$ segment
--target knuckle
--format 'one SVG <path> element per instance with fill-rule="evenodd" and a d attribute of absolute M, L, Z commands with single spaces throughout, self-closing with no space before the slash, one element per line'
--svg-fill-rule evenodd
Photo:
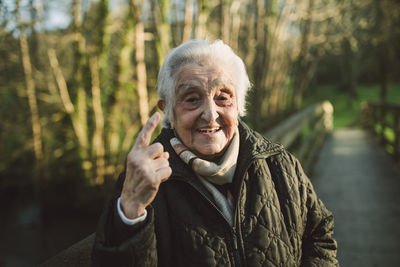
<path fill-rule="evenodd" d="M 139 165 L 136 170 L 138 174 L 139 175 L 143 178 L 141 179 L 148 179 L 150 171 L 149 173 L 149 171 L 147 165 L 143 160 Z"/>
<path fill-rule="evenodd" d="M 152 144 L 149 148 L 149 152 L 159 154 L 163 152 L 164 148 L 162 144 L 157 142 L 157 143 Z"/>
<path fill-rule="evenodd" d="M 145 141 L 145 134 L 142 130 L 138 135 L 137 138 L 137 142 L 141 143 Z"/>
<path fill-rule="evenodd" d="M 150 129 L 151 129 L 157 125 L 157 121 L 153 119 L 149 119 L 148 121 L 148 125 Z"/>
<path fill-rule="evenodd" d="M 167 169 L 168 177 L 171 176 L 172 172 L 172 170 L 170 166 L 168 166 Z"/>
<path fill-rule="evenodd" d="M 131 167 L 136 168 L 138 168 L 143 165 L 142 162 L 143 161 L 135 157 L 128 157 L 128 163 Z"/>
<path fill-rule="evenodd" d="M 158 178 L 154 176 L 150 179 L 150 187 L 153 189 L 158 190 L 158 189 L 160 182 Z"/>
<path fill-rule="evenodd" d="M 143 135 L 145 137 L 152 133 L 152 126 L 148 124 L 146 125 L 145 125 L 141 132 Z"/>
<path fill-rule="evenodd" d="M 168 166 L 164 168 L 164 177 L 162 178 L 168 178 L 170 177 L 172 173 L 172 169 Z"/>
<path fill-rule="evenodd" d="M 147 125 L 146 126 L 146 131 L 150 132 L 153 127 L 155 127 L 155 123 L 153 121 L 149 121 Z"/>
<path fill-rule="evenodd" d="M 157 151 L 161 151 L 159 150 L 163 151 L 164 149 L 163 145 L 159 142 L 157 142 L 153 144 L 154 146 L 157 150 Z"/>
<path fill-rule="evenodd" d="M 143 173 L 147 178 L 148 176 L 148 179 L 152 180 L 152 179 L 154 175 L 154 174 L 153 170 L 148 167 L 144 167 L 143 169 Z"/>
<path fill-rule="evenodd" d="M 162 173 L 161 182 L 164 182 L 169 179 L 172 173 L 172 169 L 169 167 L 165 167 L 167 168 L 164 168 Z"/>
<path fill-rule="evenodd" d="M 161 160 L 161 164 L 160 162 L 161 166 L 165 167 L 169 167 L 169 161 L 167 159 L 163 158 Z"/>

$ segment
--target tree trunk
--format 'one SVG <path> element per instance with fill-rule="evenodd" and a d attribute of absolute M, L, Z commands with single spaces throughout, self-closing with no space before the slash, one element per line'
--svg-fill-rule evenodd
<path fill-rule="evenodd" d="M 160 68 L 165 57 L 171 48 L 171 28 L 170 24 L 167 20 L 166 14 L 171 5 L 170 0 L 162 0 L 159 5 L 156 0 L 151 1 L 153 13 L 155 26 L 156 30 L 156 36 L 155 38 L 158 57 L 158 67 Z"/>
<path fill-rule="evenodd" d="M 300 45 L 300 50 L 295 69 L 295 73 L 294 92 L 292 104 L 293 104 L 293 108 L 297 108 L 301 105 L 302 97 L 307 85 L 306 79 L 307 77 L 306 73 L 309 73 L 308 69 L 309 57 L 309 39 L 311 32 L 311 27 L 312 19 L 314 11 L 314 0 L 308 0 L 308 6 L 306 10 L 306 16 L 304 19 Z"/>
<path fill-rule="evenodd" d="M 206 38 L 208 33 L 207 30 L 207 20 L 210 16 L 210 12 L 215 8 L 218 2 L 214 1 L 201 0 L 197 0 L 197 8 L 198 12 L 196 25 L 195 34 L 196 38 L 202 39 Z"/>
<path fill-rule="evenodd" d="M 133 85 L 134 83 L 132 79 L 134 66 L 132 64 L 132 52 L 134 49 L 133 45 L 134 41 L 134 31 L 133 27 L 129 27 L 123 37 L 123 46 L 119 52 L 118 65 L 117 82 L 116 89 L 114 95 L 115 100 L 111 107 L 111 111 L 109 119 L 109 125 L 110 125 L 108 138 L 109 148 L 110 152 L 113 157 L 118 155 L 121 140 L 120 139 L 122 129 L 121 122 L 122 124 L 121 115 L 123 112 L 123 105 L 124 95 L 127 95 L 127 88 Z M 119 162 L 115 161 L 117 162 L 111 163 L 112 166 Z"/>
<path fill-rule="evenodd" d="M 380 38 L 380 42 L 377 47 L 378 51 L 377 55 L 378 55 L 379 72 L 380 90 L 380 99 L 383 103 L 387 101 L 387 94 L 388 88 L 391 69 L 390 70 L 391 62 L 393 56 L 392 49 L 393 45 L 389 45 L 391 42 L 392 33 L 391 32 L 391 24 L 389 20 L 390 15 L 388 14 L 389 10 L 389 6 L 387 1 L 383 0 L 379 1 L 375 0 L 377 16 L 376 20 L 379 24 L 378 25 L 378 30 L 381 34 Z"/>
<path fill-rule="evenodd" d="M 20 1 L 18 0 L 16 2 L 16 12 L 18 17 L 19 39 L 24 73 L 29 106 L 31 114 L 33 137 L 33 142 L 34 152 L 36 160 L 37 166 L 40 170 L 40 166 L 43 159 L 43 150 L 41 128 L 40 119 L 37 101 L 36 94 L 35 82 L 33 78 L 32 70 L 32 66 L 29 53 L 29 47 L 27 39 L 22 25 L 20 7 Z"/>
<path fill-rule="evenodd" d="M 247 42 L 244 44 L 246 45 L 245 49 L 246 53 L 243 56 L 243 60 L 244 58 L 245 65 L 249 67 L 248 72 L 248 73 L 250 77 L 254 77 L 253 73 L 255 69 L 256 68 L 252 67 L 255 60 L 256 52 L 256 30 L 257 14 L 254 10 L 256 6 L 256 1 L 258 0 L 254 0 L 247 4 L 246 9 L 246 14 L 248 14 L 248 16 L 246 20 L 244 20 L 243 27 L 245 29 Z M 256 89 L 255 87 L 254 90 Z"/>
<path fill-rule="evenodd" d="M 132 12 L 136 21 L 135 30 L 136 35 L 135 42 L 136 47 L 135 54 L 137 65 L 136 71 L 137 77 L 137 88 L 139 104 L 139 112 L 141 124 L 143 126 L 145 125 L 149 117 L 148 116 L 149 112 L 147 90 L 147 78 L 145 60 L 145 48 L 144 29 L 144 25 L 140 18 L 140 5 L 137 4 L 135 0 L 130 1 Z"/>
<path fill-rule="evenodd" d="M 345 92 L 349 94 L 349 100 L 350 100 L 356 97 L 356 76 L 354 72 L 354 56 L 355 56 L 348 38 L 344 38 L 342 42 L 343 56 L 342 54 L 341 61 L 341 70 L 342 80 L 340 85 L 340 89 Z"/>
<path fill-rule="evenodd" d="M 185 9 L 184 25 L 183 30 L 182 43 L 183 43 L 191 39 L 192 30 L 193 26 L 193 0 L 186 0 Z"/>
<path fill-rule="evenodd" d="M 86 133 L 85 129 L 79 120 L 76 113 L 75 108 L 71 100 L 66 81 L 63 74 L 58 62 L 57 57 L 55 50 L 51 48 L 48 51 L 48 55 L 51 67 L 53 71 L 59 90 L 60 98 L 66 112 L 70 117 L 74 131 L 76 135 L 78 140 L 79 146 L 86 149 L 88 146 Z"/>
<path fill-rule="evenodd" d="M 267 51 L 266 42 L 265 15 L 265 5 L 264 0 L 257 0 L 256 5 L 256 14 L 255 49 L 254 62 L 252 63 L 253 69 L 254 90 L 253 92 L 252 103 L 251 118 L 252 124 L 255 129 L 260 130 L 261 124 L 261 111 L 263 99 L 265 98 L 265 88 L 263 83 L 263 79 L 265 71 L 266 63 L 266 49 Z"/>
<path fill-rule="evenodd" d="M 92 104 L 95 120 L 95 131 L 93 137 L 93 149 L 95 154 L 96 162 L 96 173 L 95 184 L 102 184 L 104 181 L 105 169 L 105 165 L 104 154 L 105 156 L 104 147 L 104 118 L 103 111 L 101 103 L 100 80 L 99 73 L 98 56 L 93 54 L 90 58 L 90 65 L 92 85 Z"/>
<path fill-rule="evenodd" d="M 378 56 L 379 72 L 380 91 L 379 93 L 380 101 L 385 102 L 387 102 L 387 95 L 389 79 L 389 72 L 388 67 L 390 59 L 389 60 L 388 53 L 388 44 L 387 46 L 385 39 L 382 44 L 378 47 Z"/>
<path fill-rule="evenodd" d="M 233 14 L 230 14 L 230 0 L 220 0 L 221 6 L 221 21 L 221 31 L 220 29 L 221 35 L 221 39 L 226 43 L 229 45 L 230 45 L 230 29 L 231 15 Z"/>
<path fill-rule="evenodd" d="M 288 37 L 288 28 L 293 19 L 291 15 L 292 7 L 294 4 L 294 0 L 287 0 L 281 10 L 279 10 L 278 2 L 274 2 L 276 10 L 272 11 L 279 15 L 274 20 L 274 22 L 269 24 L 268 38 L 267 47 L 268 45 L 267 56 L 267 65 L 264 69 L 268 71 L 264 75 L 265 88 L 267 88 L 269 92 L 269 98 L 263 101 L 261 113 L 273 118 L 282 110 L 283 106 L 282 99 L 283 93 L 287 88 L 287 83 L 290 72 L 289 60 L 286 45 Z"/>
<path fill-rule="evenodd" d="M 241 21 L 241 17 L 239 12 L 242 2 L 241 0 L 234 0 L 231 6 L 230 11 L 232 18 L 231 23 L 232 21 L 231 29 L 230 40 L 230 44 L 233 51 L 238 52 L 239 44 L 239 36 Z"/>
<path fill-rule="evenodd" d="M 81 4 L 80 0 L 73 0 L 73 27 L 74 39 L 73 43 L 74 59 L 74 71 L 73 88 L 77 91 L 76 100 L 76 109 L 73 115 L 75 123 L 74 128 L 80 144 L 79 153 L 84 165 L 82 166 L 90 166 L 90 164 L 85 164 L 86 161 L 88 163 L 89 153 L 89 144 L 87 114 L 87 94 L 85 88 L 86 80 L 83 76 L 83 70 L 86 64 L 85 60 L 86 54 L 86 45 L 85 40 L 82 34 Z M 68 93 L 67 87 L 65 85 L 65 89 L 60 88 L 63 92 L 63 94 Z M 90 168 L 84 167 L 87 172 L 87 175 L 90 175 Z M 61 74 L 61 70 L 57 72 Z M 57 76 L 61 78 L 62 75 Z M 61 81 L 60 78 L 56 80 Z"/>

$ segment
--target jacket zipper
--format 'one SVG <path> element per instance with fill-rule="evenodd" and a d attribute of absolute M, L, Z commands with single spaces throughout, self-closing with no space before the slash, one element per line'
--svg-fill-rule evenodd
<path fill-rule="evenodd" d="M 235 265 L 238 266 L 242 266 L 242 260 L 240 254 L 238 242 L 238 237 L 235 226 L 232 229 L 233 235 L 234 253 L 235 261 Z"/>
<path fill-rule="evenodd" d="M 244 179 L 241 179 L 239 187 L 238 198 L 237 196 L 233 220 L 233 226 L 231 226 L 223 213 L 219 209 L 204 193 L 197 189 L 195 185 L 185 180 L 182 176 L 180 180 L 181 181 L 188 184 L 193 187 L 196 191 L 200 193 L 203 197 L 222 217 L 230 227 L 231 232 L 232 236 L 232 241 L 234 250 L 234 254 L 235 266 L 242 266 L 242 260 L 241 253 L 243 253 L 243 246 L 242 242 L 238 243 L 238 241 L 241 237 L 241 228 L 239 223 L 238 225 L 239 207 L 238 203 L 241 192 Z M 270 156 L 278 152 L 275 151 L 266 155 L 254 157 L 250 159 L 240 176 L 241 178 L 246 173 L 248 169 L 255 160 L 261 159 L 265 159 Z M 236 229 L 236 224 L 239 229 Z"/>
<path fill-rule="evenodd" d="M 241 235 L 242 229 L 241 231 L 241 226 L 238 222 L 239 212 L 239 206 L 238 204 L 239 200 L 239 196 L 241 195 L 244 179 L 244 177 L 240 180 L 238 196 L 236 200 L 233 221 L 234 242 L 235 248 L 236 259 L 238 263 L 238 266 L 242 266 L 241 258 L 240 253 L 244 254 L 244 250 L 242 242 L 239 244 L 238 245 L 237 240 L 243 240 Z M 268 157 L 278 153 L 277 151 L 272 151 L 270 153 L 254 157 L 249 160 L 239 177 L 243 177 L 248 170 L 251 165 L 255 160 L 264 159 L 268 158 Z M 234 228 L 237 224 L 238 229 Z M 240 244 L 240 252 L 239 250 L 239 246 Z M 245 266 L 245 263 L 243 263 L 243 266 Z"/>
<path fill-rule="evenodd" d="M 239 210 L 239 199 L 242 192 L 242 190 L 244 179 L 244 175 L 248 170 L 248 169 L 251 165 L 257 158 L 253 158 L 248 161 L 248 162 L 245 167 L 243 172 L 241 173 L 239 177 L 242 177 L 240 181 L 238 195 L 236 199 L 234 215 L 233 220 L 234 243 L 235 249 L 235 258 L 237 265 L 238 266 L 242 266 L 242 259 L 241 253 L 244 254 L 242 242 L 238 245 L 238 239 L 241 240 L 241 226 L 238 222 Z M 238 229 L 235 229 L 237 225 Z M 239 246 L 240 244 L 240 249 L 239 251 Z M 243 265 L 244 267 L 244 262 Z"/>
<path fill-rule="evenodd" d="M 234 254 L 235 266 L 241 266 L 241 262 L 239 249 L 238 245 L 237 234 L 234 226 L 230 226 L 229 222 L 228 221 L 225 216 L 213 202 L 202 192 L 196 188 L 196 186 L 189 182 L 182 180 L 181 181 L 186 183 L 193 187 L 196 191 L 200 193 L 207 202 L 217 211 L 226 222 L 229 226 L 232 237 L 232 241 L 234 250 Z"/>

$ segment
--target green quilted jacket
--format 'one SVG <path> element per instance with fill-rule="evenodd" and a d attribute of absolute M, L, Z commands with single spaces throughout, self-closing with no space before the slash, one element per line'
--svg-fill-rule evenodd
<path fill-rule="evenodd" d="M 157 196 L 147 210 L 148 214 L 145 221 L 133 226 L 124 225 L 118 217 L 116 201 L 122 188 L 124 173 L 120 175 L 117 185 L 117 193 L 104 210 L 98 225 L 93 253 L 93 266 L 250 266 L 339 266 L 336 257 L 337 244 L 333 237 L 333 216 L 316 196 L 312 185 L 302 169 L 298 161 L 281 146 L 270 142 L 241 122 L 239 126 L 240 140 L 240 149 L 232 188 L 234 199 L 234 220 L 232 228 L 216 205 L 211 194 L 196 177 L 192 170 L 178 157 L 168 142 L 173 135 L 172 130 L 164 129 L 154 142 L 161 142 L 170 154 L 170 163 L 173 173 L 169 180 L 161 184 Z"/>

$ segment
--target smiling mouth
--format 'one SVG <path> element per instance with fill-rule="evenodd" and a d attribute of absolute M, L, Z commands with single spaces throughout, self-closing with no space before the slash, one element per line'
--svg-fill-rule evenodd
<path fill-rule="evenodd" d="M 212 128 L 202 128 L 198 129 L 198 132 L 203 133 L 212 133 L 217 132 L 221 130 L 221 127 L 214 127 Z"/>

